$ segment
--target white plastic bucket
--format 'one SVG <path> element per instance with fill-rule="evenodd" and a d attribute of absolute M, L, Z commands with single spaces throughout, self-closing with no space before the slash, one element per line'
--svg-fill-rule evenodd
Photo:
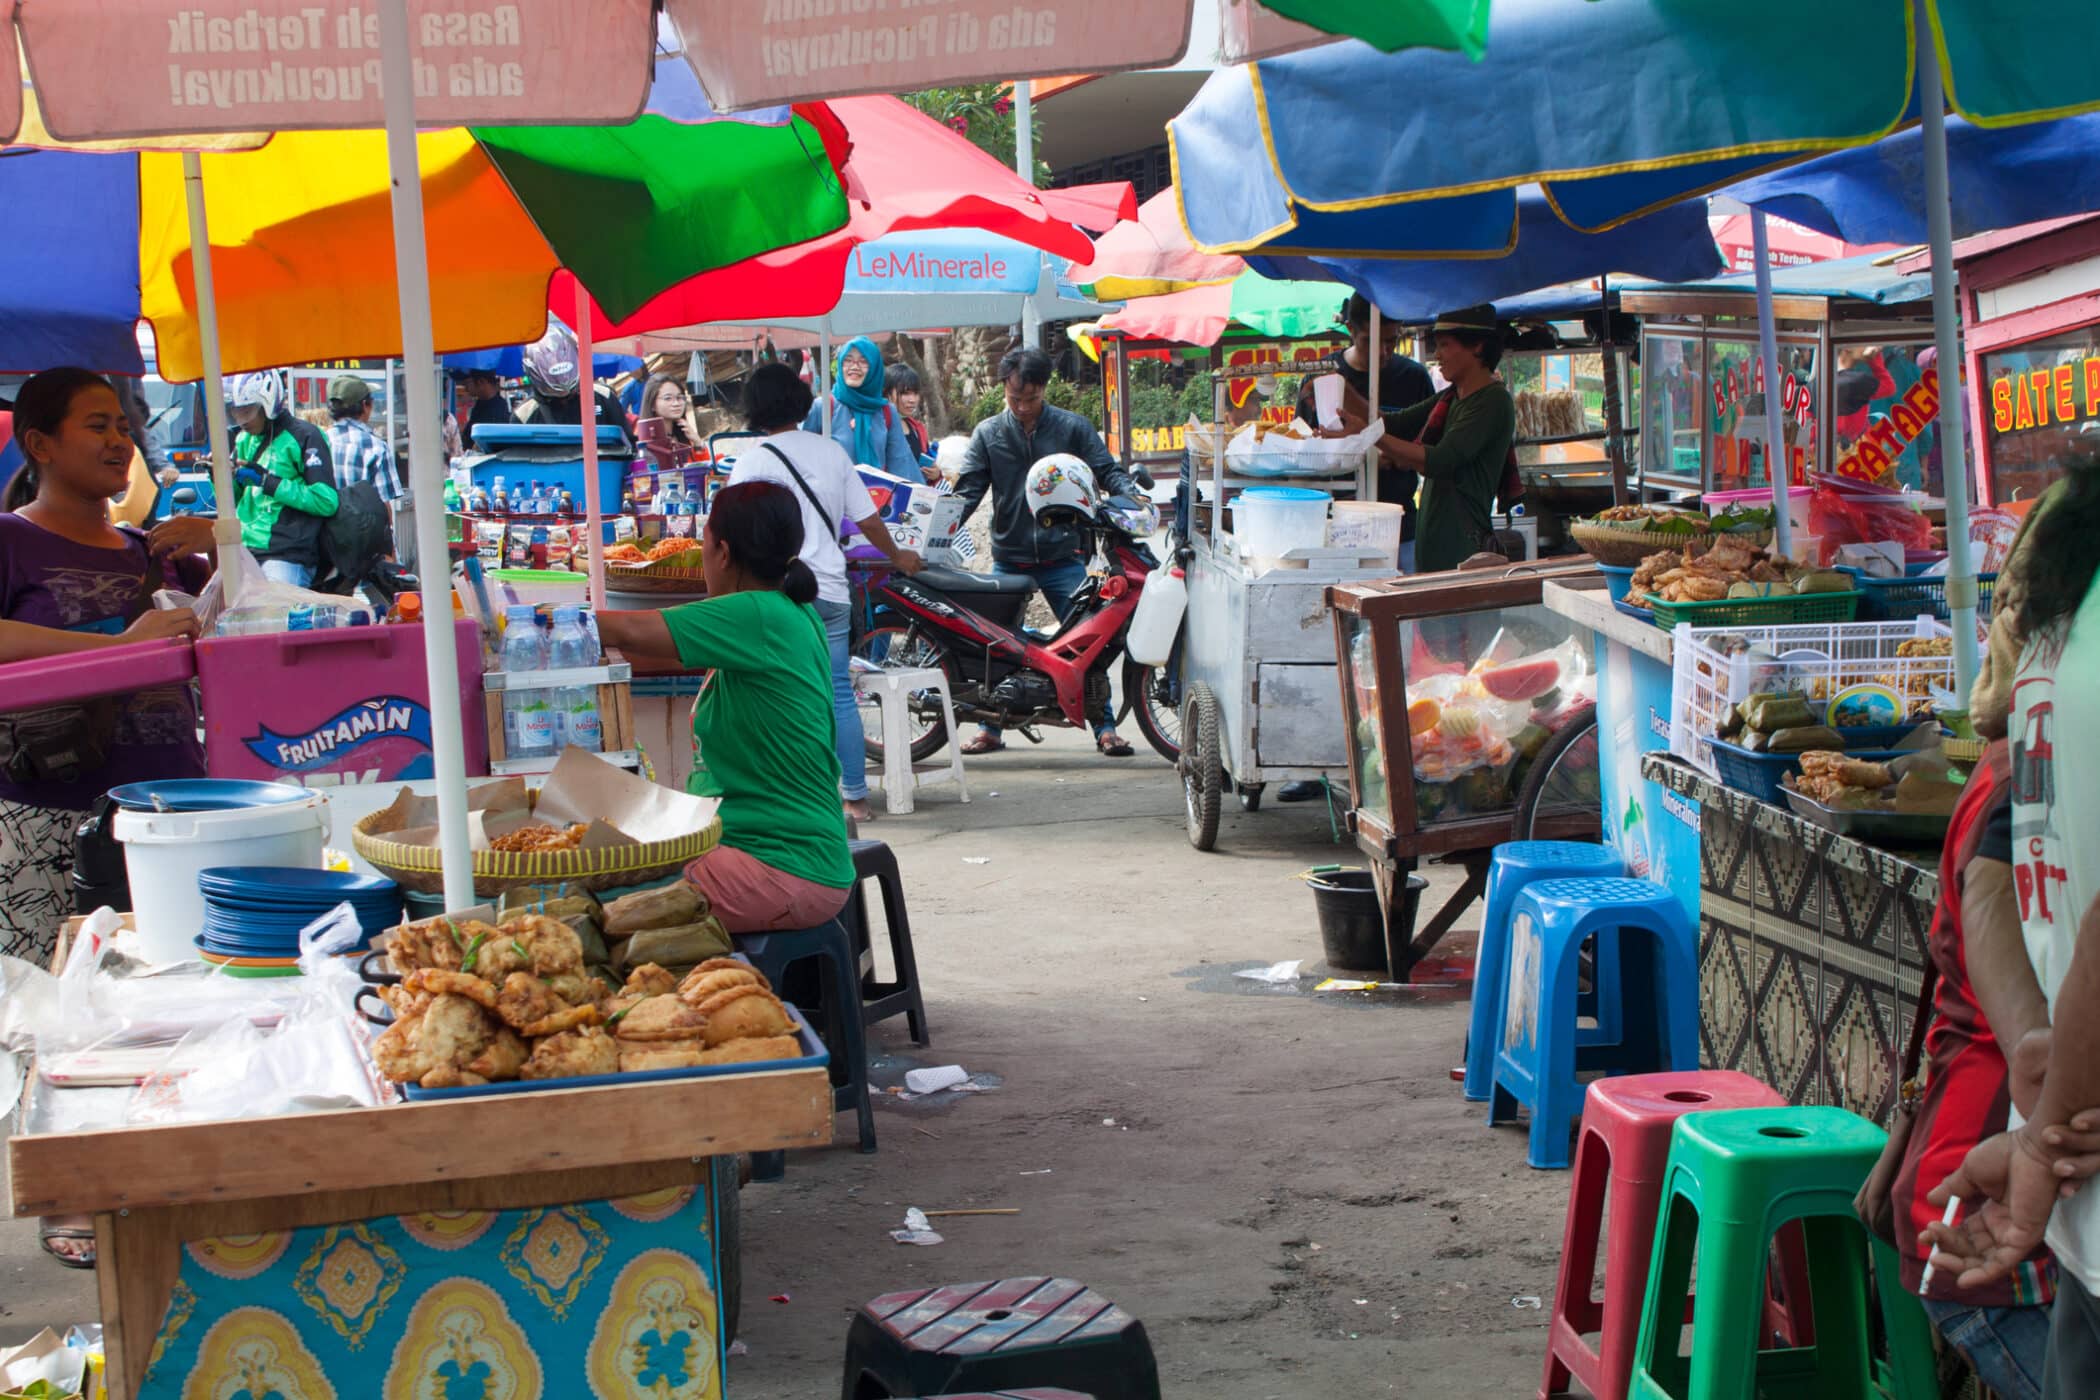
<path fill-rule="evenodd" d="M 1327 543 L 1330 548 L 1375 552 L 1388 561 L 1397 562 L 1405 515 L 1404 508 L 1400 504 L 1338 500 L 1334 502 L 1328 526 Z"/>
<path fill-rule="evenodd" d="M 119 809 L 114 814 L 113 832 L 124 848 L 141 956 L 153 964 L 194 960 L 205 911 L 196 878 L 201 870 L 221 866 L 320 867 L 327 820 L 327 796 L 317 791 L 302 801 L 216 810 L 159 812 Z"/>
<path fill-rule="evenodd" d="M 1292 549 L 1320 549 L 1326 544 L 1329 497 L 1326 492 L 1300 487 L 1263 487 L 1247 487 L 1233 501 L 1234 527 L 1243 557 L 1272 564 Z"/>

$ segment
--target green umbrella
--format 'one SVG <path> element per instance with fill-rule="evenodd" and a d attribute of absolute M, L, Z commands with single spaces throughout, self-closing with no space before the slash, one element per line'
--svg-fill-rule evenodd
<path fill-rule="evenodd" d="M 1249 271 L 1228 282 L 1207 284 L 1162 295 L 1134 298 L 1124 308 L 1101 319 L 1102 329 L 1116 330 L 1134 338 L 1197 345 L 1215 345 L 1234 324 L 1268 337 L 1293 340 L 1338 332 L 1342 307 L 1351 290 L 1340 282 L 1273 280 Z"/>
<path fill-rule="evenodd" d="M 1489 22 L 1490 0 L 1261 0 L 1263 8 L 1336 36 L 1358 38 L 1387 53 L 1413 47 L 1459 50 L 1477 60 L 1485 51 Z"/>

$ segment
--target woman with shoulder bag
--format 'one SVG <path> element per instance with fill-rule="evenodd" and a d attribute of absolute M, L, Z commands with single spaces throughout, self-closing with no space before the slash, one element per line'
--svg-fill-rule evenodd
<path fill-rule="evenodd" d="M 150 599 L 159 586 L 199 592 L 212 569 L 197 553 L 212 547 L 211 520 L 171 519 L 147 534 L 110 523 L 108 506 L 128 485 L 134 449 L 125 413 L 109 381 L 84 369 L 61 368 L 38 374 L 25 382 L 14 403 L 14 425 L 25 463 L 8 483 L 0 514 L 0 663 L 57 657 L 123 643 L 196 635 L 196 619 L 188 609 L 155 610 Z M 127 782 L 204 775 L 197 713 L 187 686 L 163 686 L 87 704 L 0 713 L 0 951 L 42 966 L 50 960 L 59 928 L 70 911 L 74 829 L 96 798 Z M 51 1220 L 39 1231 L 46 1251 L 73 1268 L 93 1264 L 92 1230 L 83 1222 Z"/>

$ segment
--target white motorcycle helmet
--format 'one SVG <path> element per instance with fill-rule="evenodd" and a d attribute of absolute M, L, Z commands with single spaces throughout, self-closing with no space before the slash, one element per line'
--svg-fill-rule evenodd
<path fill-rule="evenodd" d="M 283 409 L 285 401 L 284 385 L 279 375 L 274 370 L 236 375 L 226 385 L 227 401 L 233 408 L 254 407 L 260 409 L 265 420 L 275 420 Z"/>
<path fill-rule="evenodd" d="M 1041 527 L 1055 527 L 1090 522 L 1094 519 L 1101 497 L 1093 472 L 1083 460 L 1069 453 L 1053 453 L 1038 460 L 1027 472 L 1024 492 L 1029 512 Z"/>

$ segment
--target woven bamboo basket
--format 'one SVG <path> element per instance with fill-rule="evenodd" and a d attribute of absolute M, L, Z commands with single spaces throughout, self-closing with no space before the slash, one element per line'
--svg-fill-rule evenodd
<path fill-rule="evenodd" d="M 673 874 L 720 843 L 721 825 L 718 816 L 701 830 L 669 840 L 586 849 L 531 852 L 476 851 L 473 856 L 475 894 L 489 897 L 523 885 L 577 883 L 594 892 L 645 884 Z M 377 828 L 391 817 L 385 810 L 360 819 L 353 829 L 353 848 L 376 869 L 412 891 L 433 894 L 443 893 L 442 860 L 437 846 L 406 845 L 387 839 L 390 831 Z"/>

